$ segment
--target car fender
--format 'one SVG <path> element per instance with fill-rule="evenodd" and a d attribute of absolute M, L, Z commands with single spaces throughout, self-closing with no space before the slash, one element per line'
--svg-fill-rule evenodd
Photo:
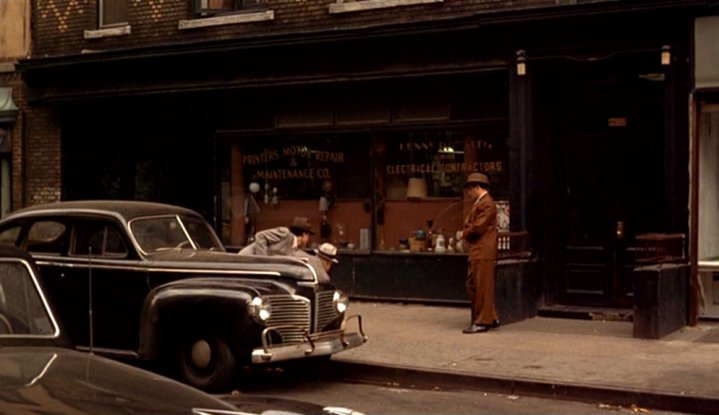
<path fill-rule="evenodd" d="M 141 359 L 152 361 L 160 358 L 163 351 L 170 350 L 177 337 L 190 330 L 212 330 L 214 334 L 222 336 L 236 354 L 249 350 L 260 342 L 261 327 L 250 315 L 249 306 L 253 298 L 262 294 L 279 290 L 284 291 L 281 287 L 265 282 L 239 281 L 230 279 L 198 277 L 171 282 L 157 287 L 150 292 L 144 302 L 140 324 L 140 339 L 139 354 Z"/>

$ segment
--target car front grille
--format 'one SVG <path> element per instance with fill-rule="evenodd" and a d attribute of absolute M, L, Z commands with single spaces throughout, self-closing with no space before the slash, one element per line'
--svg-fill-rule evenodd
<path fill-rule="evenodd" d="M 304 334 L 310 331 L 311 312 L 310 302 L 306 298 L 287 295 L 277 295 L 265 297 L 271 308 L 271 314 L 266 323 L 268 327 L 274 328 L 277 333 L 281 335 L 282 339 L 282 343 L 300 343 L 304 338 Z"/>
<path fill-rule="evenodd" d="M 337 311 L 333 301 L 333 298 L 335 291 L 333 290 L 318 292 L 316 297 L 317 299 L 317 331 L 320 332 L 324 331 L 328 324 L 336 320 L 340 315 Z"/>
<path fill-rule="evenodd" d="M 309 300 L 304 297 L 285 295 L 273 295 L 265 298 L 271 308 L 271 315 L 266 324 L 282 337 L 282 343 L 298 343 L 304 340 L 304 334 L 321 332 L 326 330 L 331 323 L 337 320 L 340 315 L 336 310 L 333 300 L 334 290 L 317 292 L 315 307 L 316 324 L 312 325 L 311 311 L 312 307 Z M 329 327 L 330 330 L 337 327 Z"/>

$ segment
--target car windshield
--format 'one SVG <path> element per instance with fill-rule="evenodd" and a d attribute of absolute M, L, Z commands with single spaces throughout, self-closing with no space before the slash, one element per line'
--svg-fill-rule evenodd
<path fill-rule="evenodd" d="M 7 336 L 29 336 L 34 337 L 39 336 L 44 337 L 57 335 L 58 329 L 39 290 L 30 267 L 22 260 L 10 258 L 1 258 L 0 263 L 0 338 Z"/>
<path fill-rule="evenodd" d="M 130 223 L 130 230 L 142 250 L 149 254 L 170 249 L 218 250 L 223 251 L 221 243 L 207 222 L 198 218 L 175 216 L 160 216 L 136 219 Z"/>

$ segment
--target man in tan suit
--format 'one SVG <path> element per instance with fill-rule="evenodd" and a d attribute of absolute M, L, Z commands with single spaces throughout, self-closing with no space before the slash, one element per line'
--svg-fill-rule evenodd
<path fill-rule="evenodd" d="M 495 264 L 497 256 L 497 212 L 495 203 L 489 192 L 490 183 L 488 177 L 481 173 L 471 173 L 464 184 L 469 196 L 474 202 L 465 218 L 462 238 L 468 254 L 468 271 L 466 283 L 467 292 L 472 304 L 472 320 L 470 326 L 462 331 L 469 334 L 485 332 L 500 326 L 495 306 Z"/>

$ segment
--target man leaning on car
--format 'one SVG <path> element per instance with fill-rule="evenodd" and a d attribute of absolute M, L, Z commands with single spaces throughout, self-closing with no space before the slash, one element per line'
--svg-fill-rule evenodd
<path fill-rule="evenodd" d="M 239 251 L 239 255 L 281 255 L 298 257 L 303 259 L 313 266 L 317 273 L 318 281 L 324 283 L 330 281 L 328 273 L 325 270 L 323 263 L 316 255 L 312 255 L 303 250 L 309 244 L 310 237 L 315 234 L 311 229 L 310 220 L 305 217 L 294 217 L 292 224 L 288 227 L 282 226 L 263 230 L 255 234 L 253 242 Z"/>

